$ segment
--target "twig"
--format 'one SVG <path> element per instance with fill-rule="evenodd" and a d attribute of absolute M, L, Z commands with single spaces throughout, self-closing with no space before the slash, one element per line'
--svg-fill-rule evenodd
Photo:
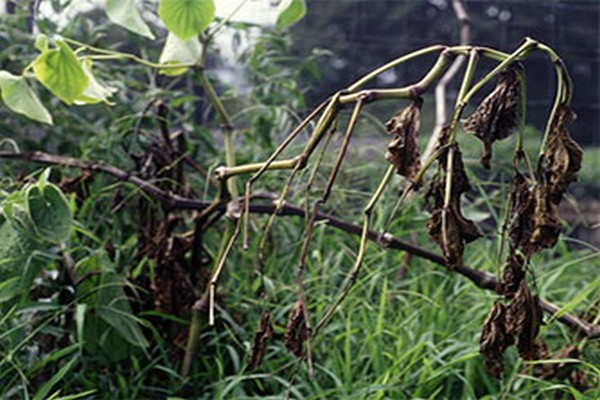
<path fill-rule="evenodd" d="M 129 173 L 106 163 L 98 161 L 89 161 L 39 152 L 16 153 L 0 151 L 0 159 L 6 159 L 21 160 L 33 162 L 103 172 L 128 182 L 138 187 L 151 197 L 173 208 L 204 210 L 213 202 L 187 198 L 166 192 L 152 184 Z M 443 257 L 426 249 L 396 238 L 386 232 L 383 236 L 387 248 L 404 251 L 442 266 L 447 266 Z M 456 266 L 453 271 L 468 278 L 479 288 L 498 292 L 498 282 L 492 273 L 463 266 Z M 279 206 L 271 204 L 250 204 L 249 213 L 264 214 L 273 214 L 277 208 L 277 216 L 295 216 L 306 218 L 305 208 L 284 204 Z M 571 314 L 565 313 L 556 319 L 573 330 L 591 339 L 600 338 L 600 325 L 589 324 Z M 314 221 L 326 221 L 328 225 L 353 235 L 361 235 L 362 226 L 350 223 L 331 215 L 323 213 L 317 213 Z M 559 311 L 561 307 L 540 298 L 540 305 L 548 314 L 553 315 Z M 380 232 L 370 230 L 366 233 L 368 239 L 376 243 L 381 236 Z M 226 209 L 227 204 L 220 204 L 217 210 L 222 211 Z"/>

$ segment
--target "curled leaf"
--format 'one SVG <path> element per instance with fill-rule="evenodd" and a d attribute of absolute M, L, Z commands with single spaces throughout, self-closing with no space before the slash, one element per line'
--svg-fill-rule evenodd
<path fill-rule="evenodd" d="M 516 337 L 516 345 L 520 356 L 525 360 L 534 360 L 539 350 L 536 344 L 536 339 L 542 320 L 542 310 L 539 304 L 539 300 L 537 296 L 532 296 L 525 279 L 520 282 L 518 289 L 510 303 L 507 309 L 506 316 L 506 324 L 507 332 Z"/>
<path fill-rule="evenodd" d="M 434 183 L 426 195 L 426 199 L 434 198 L 434 208 L 430 219 L 427 225 L 429 235 L 441 248 L 446 261 L 446 265 L 451 269 L 462 265 L 462 256 L 465 244 L 475 240 L 482 235 L 474 223 L 462 215 L 460 204 L 460 195 L 468 190 L 470 186 L 465 171 L 461 153 L 458 148 L 453 148 L 454 154 L 452 168 L 452 181 L 450 195 L 450 203 L 446 209 L 444 205 L 445 191 L 444 182 L 439 181 Z M 445 166 L 447 154 L 443 153 L 439 161 Z"/>
<path fill-rule="evenodd" d="M 248 363 L 254 368 L 258 368 L 261 363 L 265 353 L 267 341 L 272 338 L 273 334 L 273 328 L 270 321 L 270 314 L 268 310 L 265 310 L 263 314 L 258 328 L 255 334 L 252 348 Z"/>
<path fill-rule="evenodd" d="M 547 185 L 539 184 L 534 188 L 533 194 L 535 203 L 534 214 L 534 230 L 531 237 L 531 244 L 535 249 L 540 248 L 552 248 L 557 242 L 561 227 L 560 228 L 561 221 L 558 212 L 557 206 L 552 200 L 550 193 L 550 189 Z"/>
<path fill-rule="evenodd" d="M 547 180 L 550 187 L 550 193 L 553 202 L 558 203 L 567 189 L 569 184 L 576 180 L 577 173 L 581 167 L 582 157 L 583 152 L 581 148 L 572 138 L 565 126 L 565 123 L 570 123 L 574 121 L 576 117 L 572 110 L 566 106 L 562 105 L 557 109 L 556 118 L 550 135 L 548 139 L 546 154 L 547 163 L 546 168 Z"/>
<path fill-rule="evenodd" d="M 420 163 L 418 147 L 418 139 L 420 124 L 420 112 L 422 104 L 422 99 L 417 99 L 407 107 L 396 113 L 386 124 L 386 128 L 389 134 L 393 135 L 392 139 L 388 146 L 385 158 L 395 167 L 398 174 L 406 177 L 411 180 L 415 177 L 421 167 Z"/>
<path fill-rule="evenodd" d="M 504 365 L 503 354 L 508 347 L 513 344 L 513 340 L 512 336 L 508 334 L 505 324 L 506 308 L 500 301 L 496 301 L 489 313 L 482 327 L 479 350 L 484 358 L 487 369 L 494 377 L 499 378 L 503 371 Z"/>
<path fill-rule="evenodd" d="M 286 328 L 285 341 L 286 348 L 292 353 L 299 357 L 303 354 L 303 343 L 307 336 L 307 327 L 302 310 L 302 306 L 300 302 L 296 302 L 289 315 Z"/>
<path fill-rule="evenodd" d="M 532 217 L 534 205 L 533 197 L 529 189 L 528 183 L 525 177 L 518 172 L 513 178 L 512 187 L 512 210 L 513 216 L 510 226 L 509 235 L 515 248 L 522 250 L 526 254 L 531 254 L 530 250 L 530 240 L 533 233 L 534 226 L 534 222 Z"/>
<path fill-rule="evenodd" d="M 518 108 L 520 92 L 519 75 L 522 74 L 522 68 L 519 64 L 515 64 L 504 71 L 503 71 L 493 91 L 481 102 L 472 115 L 462 121 L 463 129 L 479 138 L 484 143 L 484 149 L 481 158 L 481 164 L 489 170 L 492 153 L 492 146 L 495 141 L 503 139 L 511 135 L 518 122 L 519 114 Z"/>
<path fill-rule="evenodd" d="M 500 288 L 499 292 L 509 299 L 513 298 L 525 276 L 525 272 L 523 268 L 524 260 L 522 256 L 512 251 L 509 255 L 506 263 L 504 267 L 502 282 L 500 284 Z"/>

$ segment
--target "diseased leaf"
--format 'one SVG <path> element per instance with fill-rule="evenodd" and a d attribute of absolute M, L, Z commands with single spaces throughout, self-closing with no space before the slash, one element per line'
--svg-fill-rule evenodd
<path fill-rule="evenodd" d="M 392 139 L 388 146 L 385 158 L 395 167 L 398 174 L 413 180 L 421 167 L 420 163 L 418 147 L 418 139 L 420 124 L 420 111 L 422 104 L 422 100 L 418 99 L 405 108 L 400 111 L 386 123 L 386 128 L 389 134 L 393 135 Z"/>
<path fill-rule="evenodd" d="M 432 215 L 427 224 L 428 234 L 441 247 L 447 266 L 452 269 L 462 265 L 462 256 L 465 244 L 473 241 L 480 237 L 481 233 L 474 223 L 462 215 L 460 204 L 460 195 L 471 188 L 464 169 L 461 152 L 455 143 L 453 150 L 452 179 L 450 194 L 450 201 L 447 210 L 444 206 L 445 192 L 445 180 L 439 180 L 433 183 L 426 195 L 428 204 L 433 197 L 434 204 Z M 440 165 L 446 165 L 448 155 L 446 150 L 440 157 Z"/>
<path fill-rule="evenodd" d="M 512 336 L 508 334 L 505 324 L 506 308 L 500 301 L 496 301 L 489 313 L 482 327 L 479 350 L 484 358 L 486 366 L 491 375 L 497 378 L 500 377 L 504 369 L 504 363 L 503 354 L 508 347 L 513 344 L 513 340 Z"/>
<path fill-rule="evenodd" d="M 305 15 L 307 10 L 305 0 L 282 0 L 278 8 L 279 14 L 276 23 L 277 29 L 284 29 L 294 24 L 302 19 Z"/>
<path fill-rule="evenodd" d="M 547 164 L 546 169 L 547 180 L 550 187 L 550 195 L 554 203 L 558 204 L 567 190 L 570 183 L 576 180 L 576 176 L 581 167 L 582 157 L 583 152 L 580 146 L 573 140 L 565 126 L 566 123 L 570 123 L 574 121 L 577 116 L 566 106 L 562 105 L 557 108 L 557 113 L 548 142 L 546 153 Z"/>
<path fill-rule="evenodd" d="M 33 70 L 37 78 L 46 88 L 63 101 L 69 105 L 81 97 L 89 83 L 89 79 L 84 70 L 81 64 L 73 52 L 63 41 L 56 40 L 57 49 L 48 50 L 39 55 L 33 64 Z"/>
<path fill-rule="evenodd" d="M 507 332 L 514 336 L 516 340 L 516 347 L 522 359 L 527 360 L 534 360 L 539 350 L 536 346 L 536 339 L 543 317 L 542 310 L 539 304 L 539 300 L 537 296 L 532 296 L 524 278 L 520 283 L 518 289 L 510 303 L 507 309 L 506 316 L 506 324 Z"/>
<path fill-rule="evenodd" d="M 526 254 L 531 254 L 530 240 L 533 233 L 534 227 L 533 215 L 535 204 L 526 179 L 522 174 L 518 173 L 513 176 L 511 199 L 513 216 L 510 225 L 509 236 L 515 248 L 522 250 Z"/>
<path fill-rule="evenodd" d="M 300 302 L 296 302 L 289 315 L 286 328 L 285 337 L 285 343 L 286 347 L 290 352 L 299 357 L 303 355 L 303 343 L 307 336 L 307 329 L 306 324 L 302 310 L 302 306 Z"/>
<path fill-rule="evenodd" d="M 2 98 L 7 107 L 13 111 L 24 115 L 31 119 L 51 125 L 53 124 L 52 116 L 44 106 L 22 76 L 16 76 L 4 71 L 0 71 L 0 88 L 2 92 Z"/>
<path fill-rule="evenodd" d="M 535 364 L 532 371 L 532 375 L 538 378 L 546 380 L 555 379 L 564 379 L 568 378 L 577 366 L 577 364 L 572 362 L 560 362 L 560 360 L 567 359 L 573 360 L 580 358 L 580 352 L 577 346 L 571 345 L 569 344 L 558 351 L 555 355 L 551 355 L 548 349 L 539 355 L 541 356 L 536 359 L 541 360 L 551 359 L 557 361 L 554 363 Z"/>
<path fill-rule="evenodd" d="M 109 19 L 116 24 L 117 24 L 130 31 L 149 38 L 154 39 L 155 38 L 152 32 L 141 16 L 135 4 L 135 0 L 106 0 L 105 8 Z"/>
<path fill-rule="evenodd" d="M 550 194 L 550 190 L 548 186 L 544 184 L 538 184 L 534 189 L 533 194 L 533 198 L 535 202 L 534 213 L 534 230 L 531 237 L 531 244 L 535 252 L 540 248 L 551 248 L 557 243 L 561 228 L 561 221 L 558 212 L 557 204 L 553 203 Z"/>
<path fill-rule="evenodd" d="M 521 282 L 525 277 L 525 272 L 523 268 L 524 260 L 522 256 L 512 251 L 511 251 L 504 266 L 503 278 L 500 287 L 499 293 L 503 294 L 508 299 L 513 298 L 517 291 Z"/>
<path fill-rule="evenodd" d="M 481 162 L 484 167 L 489 169 L 492 155 L 492 146 L 495 141 L 503 139 L 511 135 L 518 122 L 519 114 L 519 100 L 520 92 L 519 75 L 523 73 L 522 68 L 519 64 L 515 64 L 502 72 L 500 77 L 494 89 L 481 103 L 476 109 L 471 116 L 462 121 L 463 129 L 481 139 L 484 145 L 484 149 L 481 158 Z"/>
<path fill-rule="evenodd" d="M 261 318 L 260 324 L 255 334 L 254 340 L 248 364 L 254 368 L 258 368 L 261 363 L 265 353 L 267 341 L 272 338 L 273 334 L 273 328 L 270 321 L 270 313 L 266 309 Z"/>
<path fill-rule="evenodd" d="M 181 40 L 186 41 L 203 32 L 213 20 L 215 15 L 215 6 L 213 0 L 160 0 L 159 11 L 159 15 L 168 30 L 178 36 Z"/>
<path fill-rule="evenodd" d="M 160 64 L 192 64 L 197 63 L 201 55 L 202 47 L 198 37 L 193 37 L 185 42 L 172 33 L 169 33 L 159 59 Z M 165 75 L 174 76 L 180 75 L 186 72 L 189 68 L 164 68 L 159 70 L 160 73 Z"/>

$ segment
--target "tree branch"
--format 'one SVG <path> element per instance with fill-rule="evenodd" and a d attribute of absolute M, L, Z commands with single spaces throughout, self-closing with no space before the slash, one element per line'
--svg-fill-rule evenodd
<path fill-rule="evenodd" d="M 183 197 L 163 190 L 151 183 L 123 170 L 100 161 L 83 160 L 40 152 L 29 152 L 19 153 L 4 151 L 0 151 L 0 159 L 19 160 L 102 172 L 114 176 L 122 181 L 131 183 L 153 198 L 162 202 L 165 206 L 180 209 L 205 210 L 212 202 Z M 380 232 L 369 230 L 368 239 L 375 242 L 382 240 L 386 247 L 407 252 L 413 255 L 421 257 L 439 265 L 446 266 L 443 257 L 426 249 L 396 238 L 387 233 L 382 236 Z M 493 291 L 497 293 L 498 283 L 495 277 L 486 271 L 478 270 L 464 266 L 457 266 L 453 271 L 464 276 L 473 282 L 479 288 Z M 557 318 L 563 323 L 573 330 L 589 338 L 600 338 L 600 325 L 589 324 L 573 315 L 566 313 Z M 345 221 L 329 214 L 316 213 L 316 221 L 326 221 L 328 225 L 354 235 L 360 235 L 363 227 Z M 306 217 L 305 210 L 301 207 L 285 204 L 279 209 L 278 216 L 291 216 Z M 250 213 L 265 214 L 272 214 L 278 207 L 274 204 L 266 204 L 251 204 L 249 208 Z M 549 315 L 554 315 L 559 312 L 560 307 L 540 298 L 540 305 Z M 215 211 L 224 211 L 228 205 L 223 203 L 215 207 Z"/>

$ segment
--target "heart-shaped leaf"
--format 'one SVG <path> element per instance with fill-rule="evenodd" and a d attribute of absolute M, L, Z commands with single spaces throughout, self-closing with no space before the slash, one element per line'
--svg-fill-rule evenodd
<path fill-rule="evenodd" d="M 276 24 L 277 28 L 284 29 L 292 25 L 302 19 L 305 15 L 307 10 L 305 0 L 283 0 L 279 6 L 279 13 Z"/>
<path fill-rule="evenodd" d="M 60 41 L 56 41 L 57 48 L 43 52 L 34 62 L 33 67 L 34 72 L 38 80 L 49 90 L 67 104 L 72 104 L 76 99 L 80 98 L 88 85 L 89 80 L 85 73 L 81 64 L 71 49 L 64 42 Z"/>
<path fill-rule="evenodd" d="M 29 216 L 34 225 L 37 232 L 43 239 L 52 242 L 60 242 L 66 240 L 69 236 L 72 219 L 71 213 L 68 202 L 58 187 L 50 183 L 42 185 L 38 184 L 27 189 L 27 207 L 29 212 Z"/>
<path fill-rule="evenodd" d="M 37 96 L 29 86 L 23 77 L 13 75 L 5 71 L 0 71 L 0 88 L 2 91 L 2 98 L 7 107 L 13 111 L 24 115 L 31 119 L 44 123 L 53 125 L 52 117 L 48 111 L 41 102 Z"/>
<path fill-rule="evenodd" d="M 178 36 L 181 40 L 186 41 L 203 32 L 213 20 L 215 15 L 215 6 L 213 0 L 161 0 L 159 7 L 159 15 L 168 30 Z"/>
<path fill-rule="evenodd" d="M 192 64 L 197 62 L 201 56 L 202 46 L 198 38 L 194 37 L 186 41 L 182 40 L 173 33 L 169 33 L 160 56 L 159 62 L 162 64 Z M 162 74 L 173 76 L 181 75 L 187 71 L 187 68 L 166 68 L 159 71 Z"/>
<path fill-rule="evenodd" d="M 135 0 L 106 0 L 106 12 L 110 20 L 130 31 L 154 40 L 154 36 L 150 29 L 141 16 L 135 5 Z"/>
<path fill-rule="evenodd" d="M 107 87 L 101 84 L 92 73 L 92 64 L 90 60 L 86 60 L 81 63 L 84 71 L 88 79 L 88 84 L 81 96 L 75 100 L 75 104 L 81 105 L 82 104 L 95 104 L 101 102 L 111 105 L 114 104 L 107 99 L 109 98 L 115 90 L 115 89 Z"/>

